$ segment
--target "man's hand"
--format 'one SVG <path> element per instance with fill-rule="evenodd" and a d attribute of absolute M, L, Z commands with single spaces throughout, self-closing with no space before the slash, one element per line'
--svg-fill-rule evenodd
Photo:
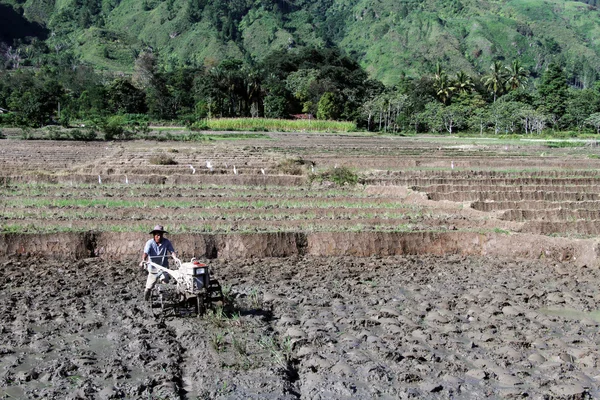
<path fill-rule="evenodd" d="M 146 261 L 142 260 L 139 265 L 142 269 L 145 269 L 146 265 Z"/>

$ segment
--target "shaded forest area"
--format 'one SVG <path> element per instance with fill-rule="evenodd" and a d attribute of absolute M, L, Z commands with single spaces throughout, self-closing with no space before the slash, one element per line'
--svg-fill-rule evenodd
<path fill-rule="evenodd" d="M 160 68 L 153 53 L 141 53 L 136 62 L 133 76 L 117 76 L 99 72 L 86 65 L 66 66 L 60 62 L 38 68 L 13 66 L 0 73 L 0 107 L 6 112 L 0 115 L 0 123 L 5 126 L 38 127 L 50 124 L 58 124 L 68 127 L 74 123 L 100 127 L 126 123 L 146 124 L 150 121 L 165 121 L 199 127 L 205 118 L 238 117 L 291 118 L 310 115 L 319 119 L 353 121 L 366 130 L 391 133 L 422 132 L 445 133 L 472 132 L 500 134 L 540 134 L 545 131 L 599 132 L 600 128 L 600 84 L 587 89 L 569 87 L 564 69 L 559 64 L 551 64 L 542 75 L 537 85 L 531 85 L 527 72 L 517 60 L 507 67 L 496 61 L 485 76 L 472 77 L 461 71 L 451 74 L 438 65 L 435 73 L 418 78 L 404 78 L 399 85 L 388 87 L 373 79 L 353 60 L 336 49 L 304 49 L 297 51 L 272 52 L 261 64 L 249 65 L 240 60 L 226 60 L 211 68 L 182 68 L 169 71 Z"/>

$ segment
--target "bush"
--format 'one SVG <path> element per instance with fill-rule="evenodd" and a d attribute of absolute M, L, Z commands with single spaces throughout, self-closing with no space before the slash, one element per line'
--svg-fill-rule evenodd
<path fill-rule="evenodd" d="M 303 167 L 309 163 L 301 158 L 297 158 L 293 159 L 287 159 L 283 161 L 278 164 L 277 169 L 283 173 L 289 175 L 303 175 L 304 170 Z"/>
<path fill-rule="evenodd" d="M 66 133 L 61 130 L 60 127 L 56 126 L 50 126 L 46 128 L 46 134 L 44 134 L 44 138 L 47 138 L 46 137 L 51 140 L 63 140 L 67 139 L 67 137 Z"/>
<path fill-rule="evenodd" d="M 100 126 L 103 132 L 104 132 L 104 136 L 105 140 L 113 140 L 121 138 L 124 134 L 125 130 L 123 126 L 123 116 L 113 116 L 101 121 Z"/>
<path fill-rule="evenodd" d="M 212 129 L 206 124 L 206 120 L 201 120 L 203 121 L 197 121 L 192 123 L 189 127 L 190 130 L 195 131 L 204 131 Z"/>
<path fill-rule="evenodd" d="M 161 153 L 151 157 L 149 160 L 150 164 L 155 165 L 176 165 L 177 163 L 172 157 L 167 155 L 163 153 Z"/>
<path fill-rule="evenodd" d="M 146 123 L 146 125 L 149 121 L 148 116 L 145 114 L 125 114 L 121 117 L 123 117 L 123 123 L 128 125 L 141 124 L 139 125 Z"/>
<path fill-rule="evenodd" d="M 97 135 L 97 134 L 94 130 L 90 128 L 83 130 L 77 128 L 69 131 L 68 134 L 70 138 L 70 139 L 78 141 L 92 141 L 96 139 Z"/>
<path fill-rule="evenodd" d="M 359 178 L 357 174 L 347 167 L 341 167 L 337 168 L 333 168 L 329 170 L 319 174 L 311 176 L 311 181 L 316 180 L 321 182 L 326 181 L 330 181 L 336 184 L 341 186 L 347 184 L 354 185 L 360 182 Z"/>
<path fill-rule="evenodd" d="M 21 138 L 24 140 L 30 140 L 35 139 L 32 128 L 27 126 L 23 126 L 21 129 Z"/>
<path fill-rule="evenodd" d="M 4 114 L 0 114 L 0 125 L 7 126 L 14 126 L 16 122 L 15 114 L 13 113 L 8 113 Z"/>
<path fill-rule="evenodd" d="M 97 124 L 104 133 L 105 140 L 128 140 L 133 138 L 140 133 L 146 135 L 150 132 L 149 125 L 143 116 L 136 114 L 128 114 L 124 115 L 117 115 L 109 117 L 105 119 L 101 119 Z"/>

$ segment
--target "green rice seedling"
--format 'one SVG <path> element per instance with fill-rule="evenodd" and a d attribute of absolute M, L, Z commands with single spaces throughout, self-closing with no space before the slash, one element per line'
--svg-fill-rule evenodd
<path fill-rule="evenodd" d="M 281 354 L 279 350 L 278 346 L 276 342 L 272 336 L 261 336 L 259 340 L 259 346 L 268 352 L 273 359 L 274 362 L 280 367 L 285 367 L 285 364 L 283 363 L 284 359 Z"/>
<path fill-rule="evenodd" d="M 348 228 L 348 231 L 351 232 L 361 232 L 365 230 L 365 229 L 364 225 L 359 223 L 359 224 L 354 225 Z"/>
<path fill-rule="evenodd" d="M 67 380 L 72 384 L 70 385 L 76 386 L 82 381 L 82 377 L 79 375 L 69 375 L 71 376 L 67 376 Z"/>
<path fill-rule="evenodd" d="M 232 287 L 233 286 L 225 284 L 221 286 L 224 302 L 227 304 L 233 304 L 233 300 Z"/>
<path fill-rule="evenodd" d="M 574 142 L 570 141 L 548 141 L 546 145 L 547 147 L 552 148 L 570 148 L 585 147 L 588 143 L 581 141 Z"/>
<path fill-rule="evenodd" d="M 21 225 L 13 224 L 9 224 L 7 225 L 0 225 L 1 231 L 4 233 L 21 233 L 23 232 L 23 228 Z"/>
<path fill-rule="evenodd" d="M 225 347 L 224 339 L 225 335 L 223 332 L 218 331 L 212 333 L 210 338 L 210 342 L 215 350 L 219 352 L 223 351 Z"/>
<path fill-rule="evenodd" d="M 241 326 L 242 324 L 242 322 L 241 317 L 239 312 L 235 312 L 237 313 L 233 313 L 229 319 L 229 324 L 232 326 Z"/>
<path fill-rule="evenodd" d="M 205 318 L 213 325 L 219 327 L 225 327 L 226 323 L 226 316 L 222 307 L 216 307 L 216 309 L 214 310 L 208 310 L 206 314 L 205 313 Z"/>
<path fill-rule="evenodd" d="M 251 304 L 254 308 L 260 308 L 261 302 L 260 297 L 260 293 L 257 288 L 252 288 L 250 291 L 249 296 Z"/>
<path fill-rule="evenodd" d="M 221 396 L 223 396 L 227 395 L 231 393 L 233 389 L 230 387 L 227 381 L 223 381 L 217 391 L 217 394 Z"/>
<path fill-rule="evenodd" d="M 232 343 L 233 347 L 237 352 L 240 356 L 247 357 L 248 354 L 247 343 L 246 341 L 237 337 L 236 336 L 231 330 L 229 333 L 232 338 Z"/>

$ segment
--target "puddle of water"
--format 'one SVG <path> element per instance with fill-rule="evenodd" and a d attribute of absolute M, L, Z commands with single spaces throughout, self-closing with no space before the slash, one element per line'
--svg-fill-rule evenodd
<path fill-rule="evenodd" d="M 6 398 L 11 399 L 13 398 L 17 399 L 21 399 L 25 398 L 25 394 L 24 390 L 19 387 L 15 386 L 8 386 L 10 387 L 6 387 L 0 388 L 0 398 Z"/>
<path fill-rule="evenodd" d="M 572 320 L 590 319 L 600 323 L 600 310 L 590 311 L 592 312 L 587 312 L 569 309 L 551 308 L 545 308 L 537 310 L 541 313 L 546 315 L 557 316 Z"/>

